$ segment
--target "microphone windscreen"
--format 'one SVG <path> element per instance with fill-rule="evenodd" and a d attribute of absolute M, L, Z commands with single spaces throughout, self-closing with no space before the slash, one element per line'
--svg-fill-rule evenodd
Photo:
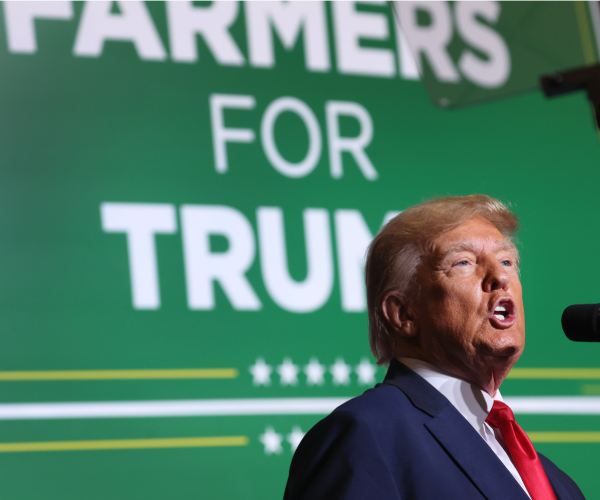
<path fill-rule="evenodd" d="M 580 305 L 571 305 L 564 310 L 561 320 L 563 330 L 567 337 L 572 341 L 591 342 L 600 342 L 600 330 L 598 327 L 598 313 L 600 310 L 600 304 L 584 304 Z"/>

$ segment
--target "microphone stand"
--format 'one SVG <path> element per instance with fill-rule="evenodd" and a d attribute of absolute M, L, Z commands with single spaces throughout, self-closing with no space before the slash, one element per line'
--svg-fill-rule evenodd
<path fill-rule="evenodd" d="M 592 106 L 596 128 L 600 130 L 600 63 L 596 65 L 545 75 L 540 78 L 541 87 L 545 94 L 548 98 L 580 90 L 585 90 L 588 98 Z"/>

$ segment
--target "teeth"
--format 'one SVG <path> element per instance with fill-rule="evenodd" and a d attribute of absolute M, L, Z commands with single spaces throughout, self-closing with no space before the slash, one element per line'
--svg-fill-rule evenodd
<path fill-rule="evenodd" d="M 495 308 L 495 312 L 506 312 L 507 310 L 503 306 L 499 306 Z"/>
<path fill-rule="evenodd" d="M 504 320 L 505 319 L 504 316 L 495 314 L 494 316 L 498 319 L 500 320 Z"/>

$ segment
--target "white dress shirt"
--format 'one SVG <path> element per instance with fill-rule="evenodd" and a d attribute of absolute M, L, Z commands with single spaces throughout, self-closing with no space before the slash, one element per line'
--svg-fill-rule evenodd
<path fill-rule="evenodd" d="M 499 430 L 491 427 L 485 421 L 492 408 L 494 400 L 503 401 L 499 389 L 493 398 L 486 392 L 480 388 L 437 368 L 426 362 L 412 358 L 400 357 L 398 360 L 422 377 L 448 399 L 460 413 L 473 427 L 494 452 L 527 494 L 529 496 L 526 488 L 508 453 L 506 446 Z"/>

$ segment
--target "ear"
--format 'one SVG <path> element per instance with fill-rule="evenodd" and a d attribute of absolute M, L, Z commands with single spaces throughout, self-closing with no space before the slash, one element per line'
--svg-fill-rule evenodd
<path fill-rule="evenodd" d="M 403 337 L 416 337 L 418 330 L 411 308 L 407 306 L 400 293 L 396 291 L 392 291 L 387 293 L 382 302 L 382 312 L 388 323 L 394 331 Z"/>

